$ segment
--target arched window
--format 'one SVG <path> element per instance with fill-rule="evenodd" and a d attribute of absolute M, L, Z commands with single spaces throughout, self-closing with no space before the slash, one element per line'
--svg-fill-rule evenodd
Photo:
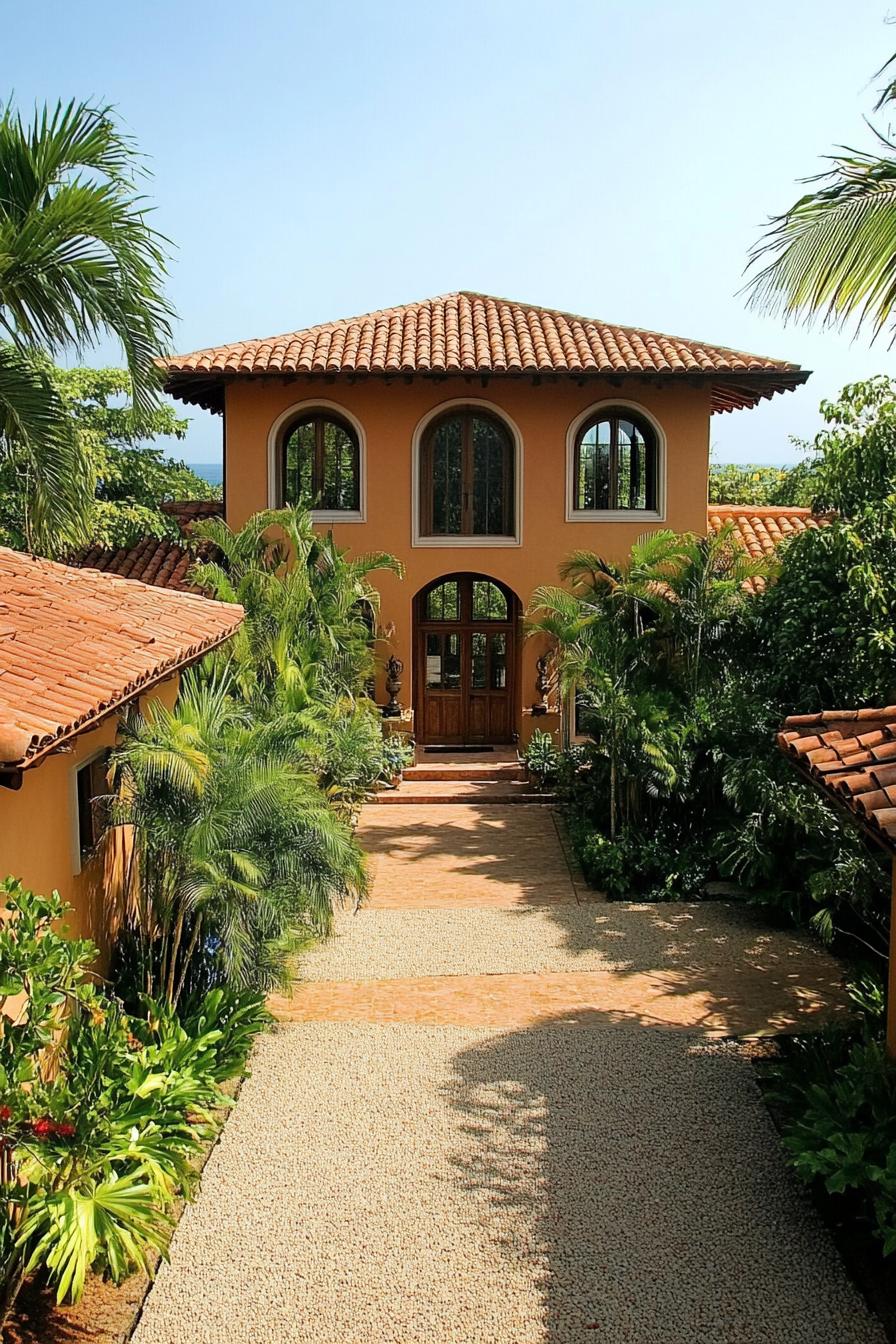
<path fill-rule="evenodd" d="M 494 416 L 478 407 L 462 407 L 450 411 L 429 425 L 422 440 L 420 480 L 420 532 L 426 536 L 482 536 L 513 537 L 515 528 L 514 507 L 514 441 L 508 428 Z"/>
<path fill-rule="evenodd" d="M 647 420 L 626 408 L 603 408 L 579 428 L 575 439 L 573 465 L 573 511 L 580 512 L 630 510 L 655 511 L 657 507 L 658 447 L 656 432 Z"/>
<path fill-rule="evenodd" d="M 350 423 L 332 412 L 320 410 L 303 414 L 289 424 L 282 438 L 282 494 L 284 503 L 310 510 L 355 513 L 360 510 L 360 454 L 358 436 Z"/>

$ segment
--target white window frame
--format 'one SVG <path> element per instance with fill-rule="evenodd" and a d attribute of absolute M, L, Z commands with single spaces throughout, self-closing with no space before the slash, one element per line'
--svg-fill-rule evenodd
<path fill-rule="evenodd" d="M 350 424 L 357 437 L 359 450 L 359 510 L 336 510 L 314 509 L 309 512 L 314 523 L 364 523 L 367 519 L 367 452 L 366 437 L 363 426 L 354 414 L 341 404 L 319 398 L 307 398 L 290 406 L 277 417 L 269 430 L 267 448 L 268 507 L 274 509 L 284 507 L 281 471 L 282 433 L 289 421 L 315 411 L 330 412 Z"/>
<path fill-rule="evenodd" d="M 661 424 L 651 412 L 640 403 L 620 398 L 605 398 L 588 407 L 572 421 L 567 431 L 566 462 L 565 519 L 570 523 L 666 521 L 666 485 L 667 451 L 666 437 Z M 629 410 L 648 422 L 656 435 L 657 453 L 656 487 L 657 491 L 657 506 L 656 510 L 608 509 L 579 510 L 575 508 L 575 455 L 578 436 L 585 423 L 599 415 L 603 409 L 618 408 Z"/>
<path fill-rule="evenodd" d="M 460 397 L 445 401 L 434 407 L 423 416 L 415 428 L 412 440 L 412 473 L 411 490 L 412 546 L 416 548 L 439 548 L 451 550 L 467 548 L 504 548 L 521 546 L 523 538 L 523 439 L 520 429 L 503 408 L 485 399 L 477 397 Z M 514 536 L 475 535 L 467 536 L 425 535 L 420 528 L 420 464 L 423 440 L 427 428 L 435 420 L 455 408 L 480 408 L 500 421 L 511 434 L 514 450 Z"/>

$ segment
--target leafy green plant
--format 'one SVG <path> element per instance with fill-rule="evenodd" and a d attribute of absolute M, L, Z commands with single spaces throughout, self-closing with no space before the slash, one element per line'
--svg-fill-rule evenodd
<path fill-rule="evenodd" d="M 57 895 L 37 896 L 10 877 L 1 885 L 6 914 L 0 929 L 0 1235 L 0 1289 L 4 1319 L 25 1277 L 39 1270 L 55 1288 L 58 1299 L 78 1300 L 90 1271 L 107 1273 L 116 1283 L 138 1267 L 151 1271 L 155 1255 L 166 1253 L 174 1199 L 190 1196 L 195 1184 L 195 1161 L 203 1142 L 215 1132 L 226 1099 L 218 1083 L 241 1071 L 253 1038 L 267 1021 L 259 996 L 213 991 L 191 1007 L 181 1022 L 166 1006 L 144 1003 L 145 1016 L 124 1014 L 120 1004 L 95 988 L 89 969 L 97 951 L 88 941 L 69 939 L 57 930 L 68 909 Z"/>
<path fill-rule="evenodd" d="M 412 740 L 405 733 L 386 733 L 382 739 L 381 755 L 380 782 L 389 783 L 401 776 L 404 769 L 412 765 L 415 759 L 415 748 Z"/>
<path fill-rule="evenodd" d="M 766 1076 L 766 1093 L 778 1116 L 784 1150 L 796 1174 L 806 1183 L 820 1183 L 830 1195 L 841 1196 L 854 1191 L 861 1199 L 886 1256 L 896 1250 L 896 1068 L 887 1057 L 883 1041 L 867 1035 L 855 1038 L 839 1030 L 797 1039 L 784 1045 L 784 1059 Z"/>
<path fill-rule="evenodd" d="M 9 102 L 0 112 L 0 328 L 7 338 L 0 343 L 0 459 L 14 457 L 23 482 L 24 504 L 21 520 L 27 545 L 55 553 L 86 540 L 94 483 L 92 469 L 64 399 L 46 367 L 46 359 L 99 344 L 109 333 L 118 338 L 125 353 L 131 396 L 139 412 L 147 412 L 159 401 L 160 379 L 153 359 L 170 341 L 172 312 L 161 291 L 167 262 L 165 240 L 149 226 L 147 205 L 137 186 L 146 169 L 131 140 L 117 125 L 112 108 L 73 102 L 37 110 L 27 125 Z"/>
<path fill-rule="evenodd" d="M 110 547 L 129 546 L 144 536 L 180 537 L 176 521 L 159 506 L 166 500 L 212 498 L 221 493 L 182 463 L 166 457 L 150 440 L 185 437 L 187 420 L 177 417 L 172 407 L 159 405 L 138 413 L 127 398 L 130 382 L 126 369 L 55 368 L 46 360 L 42 366 L 68 418 L 82 461 L 92 480 L 93 501 L 85 511 L 84 532 L 90 542 Z M 0 541 L 20 550 L 28 545 L 29 475 L 27 455 L 12 444 L 5 456 L 0 455 Z"/>
<path fill-rule="evenodd" d="M 562 754 L 550 733 L 535 729 L 521 757 L 530 777 L 537 789 L 551 788 L 558 780 L 561 767 Z"/>
<path fill-rule="evenodd" d="M 208 677 L 186 676 L 173 711 L 155 701 L 123 723 L 123 742 L 112 757 L 117 796 L 113 820 L 133 827 L 134 844 L 122 894 L 125 916 L 122 943 L 126 972 L 137 989 L 177 1006 L 185 994 L 222 984 L 261 991 L 290 983 L 295 951 L 309 932 L 326 933 L 337 901 L 357 898 L 365 888 L 364 860 L 348 826 L 331 809 L 304 754 L 301 728 L 290 714 L 259 721 L 233 692 L 232 675 L 226 669 Z"/>
<path fill-rule="evenodd" d="M 829 156 L 830 170 L 806 180 L 813 189 L 805 193 L 785 213 L 771 220 L 767 233 L 751 254 L 751 267 L 766 262 L 749 284 L 754 306 L 796 317 L 841 325 L 853 320 L 857 330 L 869 325 L 874 336 L 892 321 L 896 283 L 896 208 L 893 201 L 896 178 L 896 148 L 888 134 L 876 129 L 876 152 L 868 153 L 845 149 L 838 155 Z M 896 85 L 892 78 L 894 56 L 876 74 L 888 76 L 874 111 L 896 102 Z"/>
<path fill-rule="evenodd" d="M 713 463 L 710 468 L 709 483 L 709 504 L 726 504 L 781 507 L 785 506 L 812 507 L 817 491 L 814 462 L 809 457 L 791 466 L 742 465 Z"/>

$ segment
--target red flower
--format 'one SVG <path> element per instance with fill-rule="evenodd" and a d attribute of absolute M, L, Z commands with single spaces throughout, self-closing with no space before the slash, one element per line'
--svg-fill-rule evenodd
<path fill-rule="evenodd" d="M 52 1138 L 72 1138 L 75 1133 L 75 1126 L 68 1122 L 58 1122 L 46 1116 L 30 1123 L 33 1135 L 39 1139 Z"/>
<path fill-rule="evenodd" d="M 8 1106 L 4 1105 L 0 1107 L 0 1123 L 7 1123 L 11 1118 L 11 1110 Z"/>

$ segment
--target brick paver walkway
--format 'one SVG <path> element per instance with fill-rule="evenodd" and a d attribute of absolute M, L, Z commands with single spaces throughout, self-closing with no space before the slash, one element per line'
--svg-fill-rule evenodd
<path fill-rule="evenodd" d="M 839 967 L 811 940 L 765 927 L 751 910 L 725 904 L 650 906 L 598 902 L 570 872 L 550 807 L 460 805 L 376 805 L 365 810 L 360 834 L 374 861 L 370 905 L 339 918 L 336 938 L 305 958 L 306 979 L 278 1009 L 286 1024 L 259 1044 L 241 1098 L 204 1173 L 201 1199 L 187 1210 L 134 1337 L 135 1344 L 672 1344 L 883 1344 L 883 1334 L 847 1279 L 826 1233 L 789 1176 L 748 1062 L 708 1035 L 783 1029 L 843 1010 Z"/>

